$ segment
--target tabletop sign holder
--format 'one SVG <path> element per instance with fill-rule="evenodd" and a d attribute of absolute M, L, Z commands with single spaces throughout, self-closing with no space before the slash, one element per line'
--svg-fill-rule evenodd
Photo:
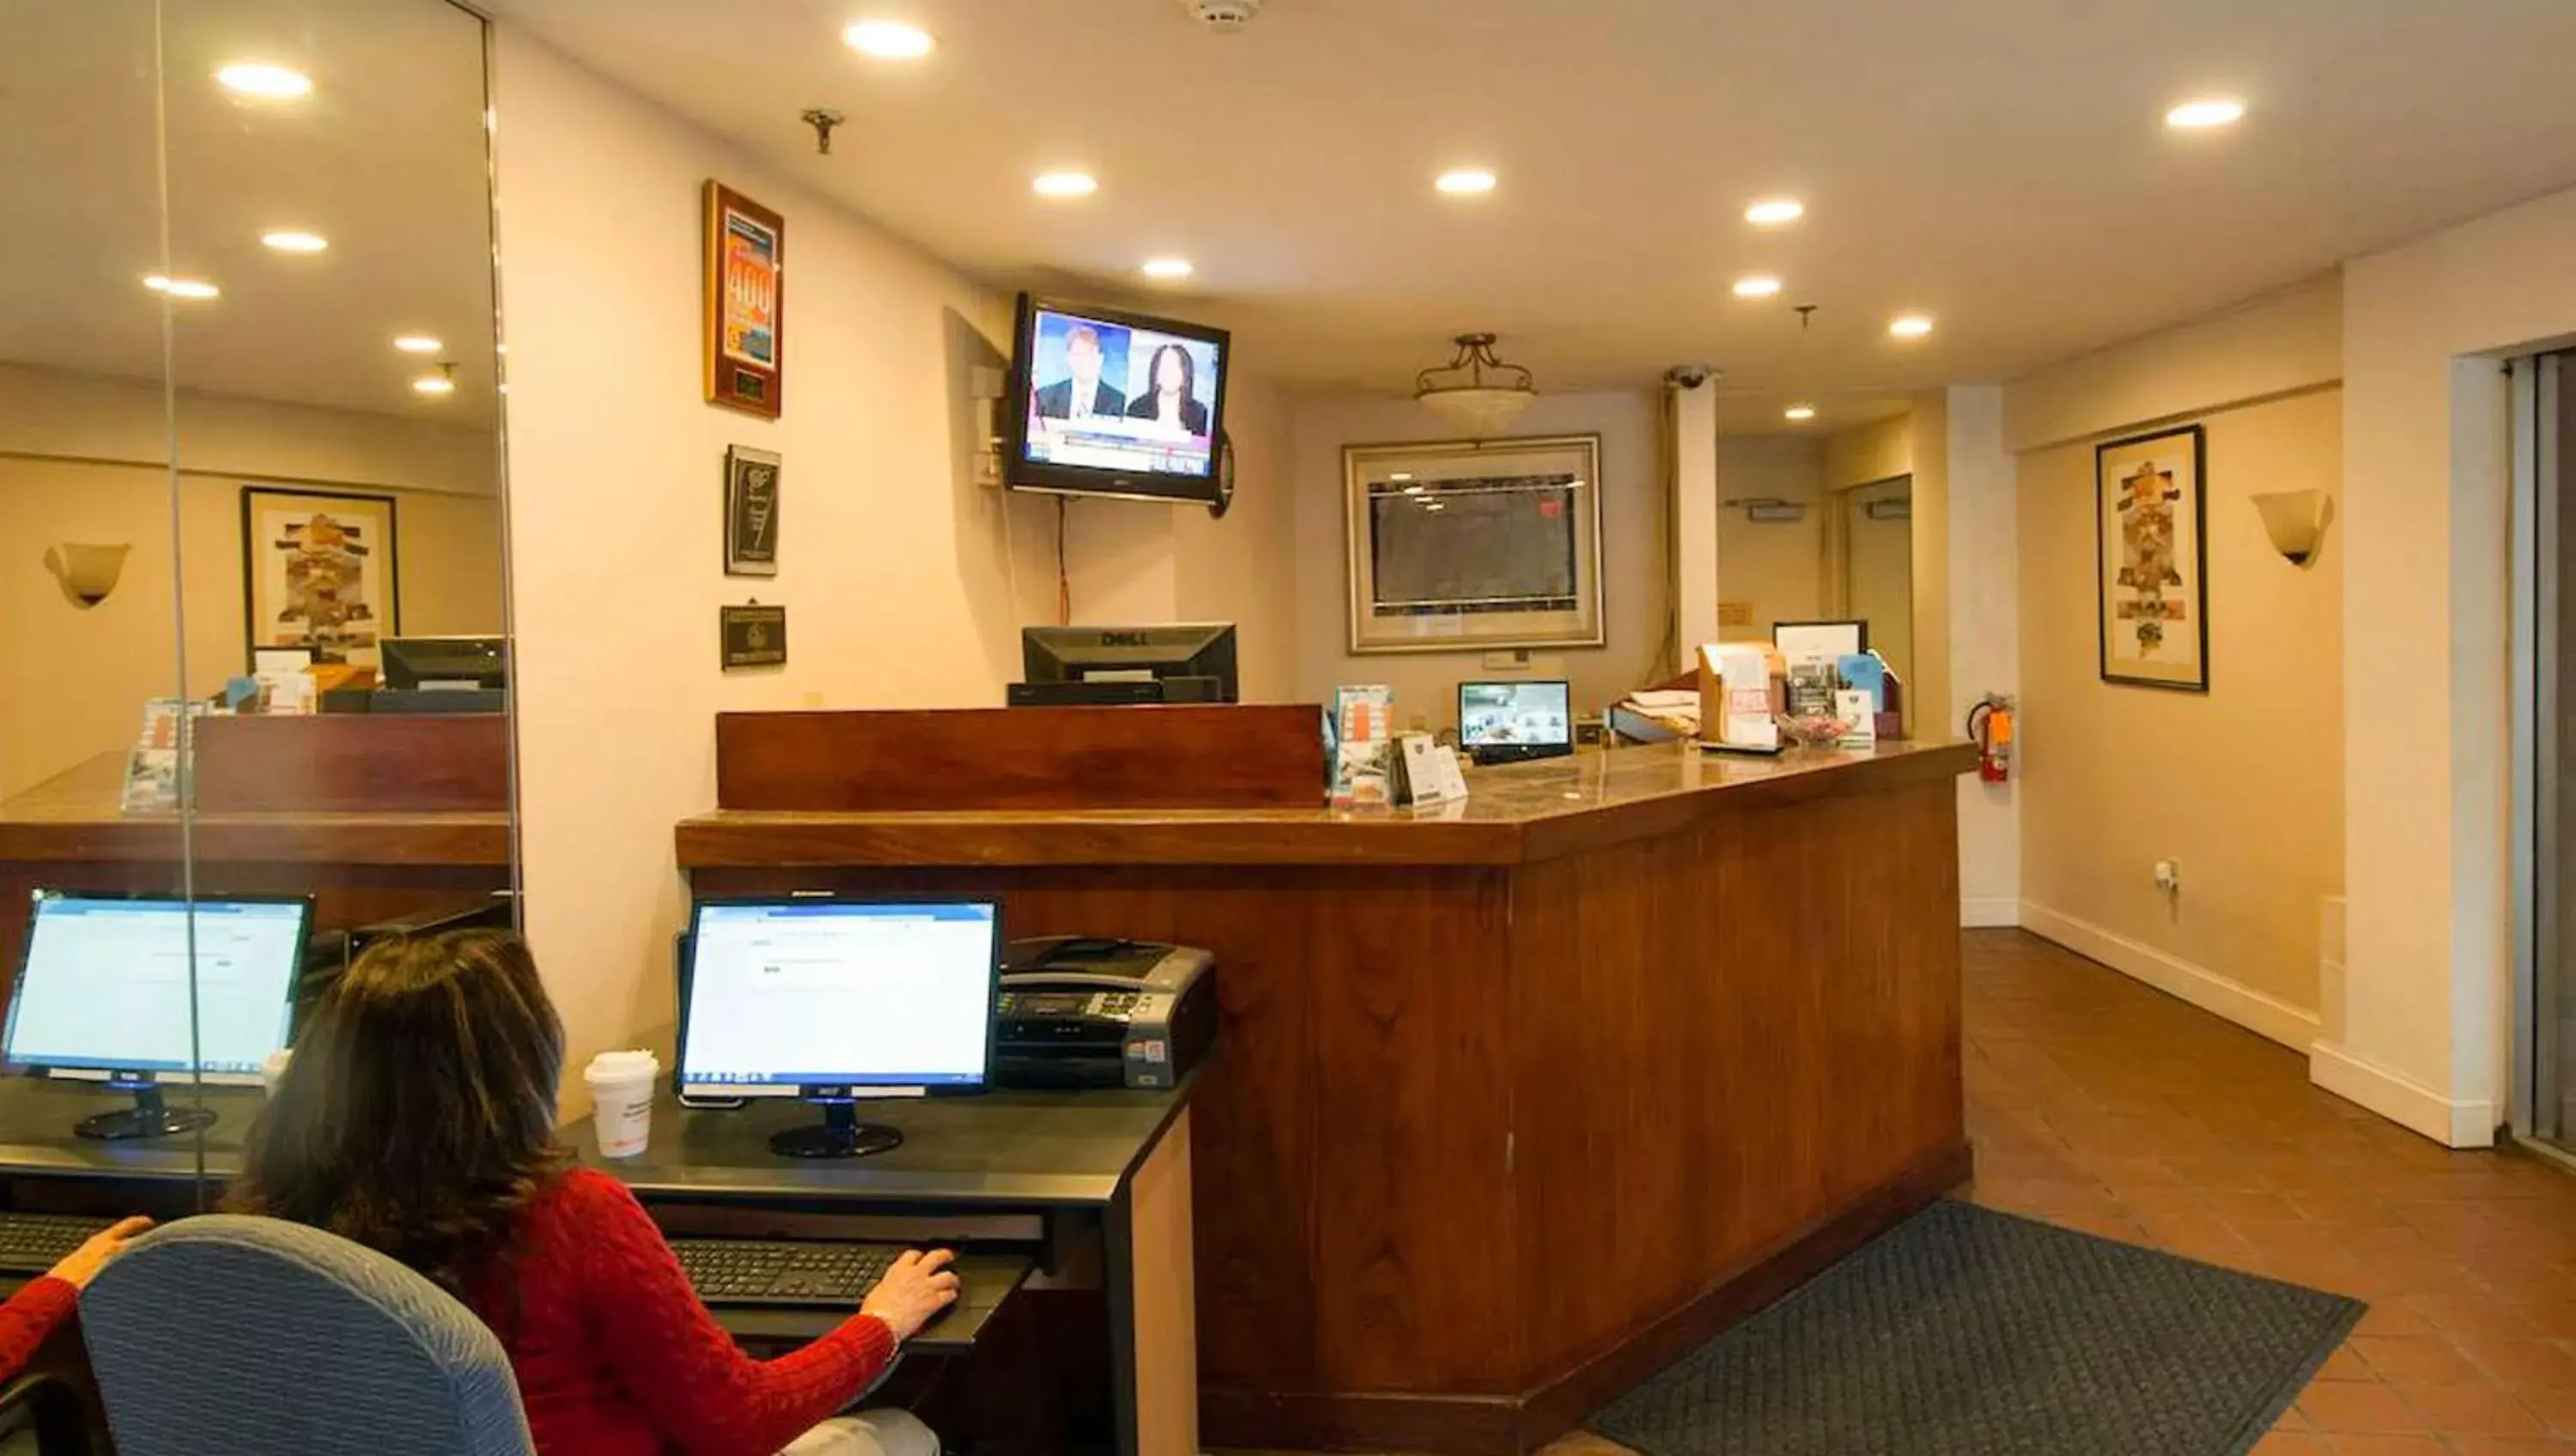
<path fill-rule="evenodd" d="M 1397 736 L 1397 751 L 1392 760 L 1391 789 L 1394 803 L 1406 807 L 1426 807 L 1465 800 L 1468 791 L 1456 750 L 1440 744 L 1427 733 L 1406 733 Z"/>

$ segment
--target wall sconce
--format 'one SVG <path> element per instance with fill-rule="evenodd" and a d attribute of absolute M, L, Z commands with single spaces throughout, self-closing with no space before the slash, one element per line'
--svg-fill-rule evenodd
<path fill-rule="evenodd" d="M 131 545 L 63 544 L 49 548 L 44 558 L 46 569 L 56 578 L 67 599 L 82 610 L 94 607 L 107 598 L 117 585 Z"/>
<path fill-rule="evenodd" d="M 2293 565 L 2303 567 L 2317 555 L 2325 529 L 2333 514 L 2333 498 L 2321 489 L 2311 489 L 2255 495 L 2250 498 L 2257 509 L 2273 546 Z"/>
<path fill-rule="evenodd" d="M 1776 497 L 1728 499 L 1722 503 L 1727 509 L 1743 509 L 1749 521 L 1756 523 L 1794 523 L 1802 520 L 1806 509 L 1805 503 Z"/>

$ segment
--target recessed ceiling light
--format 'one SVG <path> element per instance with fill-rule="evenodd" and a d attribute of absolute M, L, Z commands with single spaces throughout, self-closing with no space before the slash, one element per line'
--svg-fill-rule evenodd
<path fill-rule="evenodd" d="M 257 62 L 238 62 L 223 66 L 216 74 L 219 83 L 238 93 L 268 99 L 293 99 L 309 95 L 314 85 L 304 74 L 281 65 Z"/>
<path fill-rule="evenodd" d="M 1784 409 L 1784 417 L 1790 421 L 1801 422 L 1816 418 L 1817 411 L 1814 406 L 1806 404 L 1794 404 Z"/>
<path fill-rule="evenodd" d="M 1771 227 L 1784 226 L 1797 221 L 1804 216 L 1803 203 L 1786 197 L 1758 201 L 1747 208 L 1745 216 L 1748 222 L 1758 226 Z"/>
<path fill-rule="evenodd" d="M 174 298 L 199 301 L 215 299 L 221 291 L 217 286 L 202 280 L 170 277 L 156 274 L 144 276 L 142 283 L 148 290 Z"/>
<path fill-rule="evenodd" d="M 2233 98 L 2209 97 L 2193 99 L 2176 105 L 2166 113 L 2165 121 L 2170 128 L 2189 130 L 2218 128 L 2236 124 L 2246 113 L 2246 104 Z"/>
<path fill-rule="evenodd" d="M 1436 189 L 1444 194 L 1456 196 L 1481 195 L 1491 193 L 1497 185 L 1497 178 L 1491 171 L 1478 168 L 1460 168 L 1443 173 L 1435 181 Z"/>
<path fill-rule="evenodd" d="M 1175 257 L 1162 257 L 1149 260 L 1142 265 L 1141 271 L 1149 277 L 1167 280 L 1185 278 L 1194 273 L 1194 267 L 1188 260 Z"/>
<path fill-rule="evenodd" d="M 442 347 L 442 341 L 433 336 L 418 334 L 406 334 L 394 338 L 392 344 L 397 350 L 408 354 L 425 355 L 438 353 Z"/>
<path fill-rule="evenodd" d="M 913 25 L 893 20 L 873 19 L 853 23 L 844 32 L 844 40 L 852 48 L 870 56 L 882 59 L 916 59 L 927 55 L 934 47 L 934 42 L 928 33 Z"/>
<path fill-rule="evenodd" d="M 1079 171 L 1051 171 L 1039 175 L 1032 181 L 1032 189 L 1037 195 L 1053 198 L 1070 198 L 1086 196 L 1098 191 L 1097 179 L 1088 173 Z"/>
<path fill-rule="evenodd" d="M 1780 294 L 1783 284 L 1776 276 L 1755 275 L 1739 279 L 1733 286 L 1733 292 L 1736 297 L 1747 299 L 1769 298 Z"/>
<path fill-rule="evenodd" d="M 453 393 L 456 388 L 454 381 L 445 375 L 421 375 L 411 381 L 411 387 L 415 392 L 427 396 L 445 396 Z"/>
<path fill-rule="evenodd" d="M 1897 317 L 1889 325 L 1890 334 L 1899 338 L 1916 339 L 1924 337 L 1933 332 L 1934 322 L 1929 316 L 1909 313 Z"/>
<path fill-rule="evenodd" d="M 317 253 L 327 249 L 328 241 L 319 234 L 298 230 L 274 230 L 262 234 L 261 242 L 272 250 L 294 253 Z"/>

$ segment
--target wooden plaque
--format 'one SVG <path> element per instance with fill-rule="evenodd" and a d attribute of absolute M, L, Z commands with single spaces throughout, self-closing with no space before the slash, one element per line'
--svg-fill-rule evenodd
<path fill-rule="evenodd" d="M 773 419 L 781 414 L 783 375 L 783 217 L 710 179 L 705 185 L 705 349 L 707 401 Z"/>

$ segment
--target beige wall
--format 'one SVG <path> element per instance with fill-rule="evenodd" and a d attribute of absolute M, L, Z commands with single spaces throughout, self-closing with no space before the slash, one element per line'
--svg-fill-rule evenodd
<path fill-rule="evenodd" d="M 531 942 L 566 1019 L 575 1065 L 601 1047 L 665 1039 L 674 1012 L 670 941 L 686 905 L 672 850 L 673 824 L 714 803 L 713 716 L 724 710 L 994 705 L 1019 668 L 1018 628 L 1056 615 L 1056 504 L 976 483 L 983 413 L 971 399 L 973 370 L 1003 362 L 1009 302 L 501 23 L 496 29 L 501 245 L 508 331 L 511 569 L 519 653 L 522 847 Z M 1085 500 L 1067 510 L 1067 557 L 1076 617 L 1151 622 L 1198 614 L 1242 617 L 1249 690 L 1278 689 L 1290 624 L 1257 619 L 1285 597 L 1281 424 L 1266 389 L 1247 383 L 1233 426 L 1245 451 L 1244 507 L 1221 523 L 1189 508 Z M 773 423 L 704 404 L 700 373 L 698 198 L 711 175 L 784 214 L 794 287 L 785 326 L 786 413 Z M 720 460 L 728 442 L 782 454 L 782 575 L 758 581 L 723 577 L 717 536 Z M 791 662 L 779 670 L 723 674 L 716 659 L 717 606 L 752 598 L 789 607 Z"/>
<path fill-rule="evenodd" d="M 2576 190 L 2551 195 L 2346 265 L 2342 293 L 2347 521 L 2338 527 L 2350 555 L 2345 596 L 2347 982 L 2344 1038 L 2317 1048 L 2311 1073 L 2322 1084 L 2451 1145 L 2484 1145 L 2507 1112 L 2504 1067 L 2509 964 L 2507 601 L 2510 512 L 2505 387 L 2497 360 L 2576 337 Z M 2410 691 L 2387 690 L 2392 664 L 2412 674 Z"/>
<path fill-rule="evenodd" d="M 131 746 L 145 698 L 180 692 L 179 655 L 173 642 L 173 580 L 185 580 L 186 694 L 206 696 L 245 667 L 240 489 L 247 482 L 388 493 L 397 499 L 403 630 L 416 633 L 495 632 L 502 628 L 500 515 L 490 491 L 492 435 L 381 416 L 197 395 L 180 396 L 180 557 L 174 572 L 164 400 L 160 389 L 0 368 L 0 705 L 0 797 L 27 788 L 98 754 Z M 65 543 L 132 545 L 116 590 L 95 608 L 69 603 L 43 562 L 48 548 Z"/>
<path fill-rule="evenodd" d="M 2318 901 L 2341 888 L 2342 807 L 2341 612 L 2343 554 L 2333 541 L 2307 568 L 2294 567 L 2272 549 L 2248 496 L 2264 491 L 2337 488 L 2341 395 L 2331 387 L 2202 415 L 2209 450 L 2206 505 L 2211 691 L 2204 696 L 2099 681 L 2093 438 L 2080 439 L 2023 455 L 2018 479 L 2019 669 L 2023 706 L 2021 838 L 2025 924 L 2150 978 L 2187 977 L 2202 1003 L 2304 1047 L 2315 1025 Z M 2151 883 L 2156 860 L 2178 861 L 2183 889 L 2170 900 Z"/>
<path fill-rule="evenodd" d="M 1822 613 L 1821 560 L 1825 511 L 1834 508 L 1822 495 L 1824 441 L 1817 436 L 1781 435 L 1720 436 L 1717 447 L 1718 532 L 1717 573 L 1720 601 L 1746 605 L 1751 617 L 1745 625 L 1718 629 L 1722 640 L 1769 640 L 1774 621 L 1817 619 Z M 1808 507 L 1796 522 L 1755 522 L 1742 507 L 1722 503 L 1764 497 L 1795 501 Z"/>
<path fill-rule="evenodd" d="M 1341 396 L 1300 398 L 1293 411 L 1294 534 L 1291 554 L 1296 580 L 1298 695 L 1324 701 L 1338 684 L 1387 684 L 1395 690 L 1397 721 L 1436 728 L 1455 725 L 1457 683 L 1486 677 L 1566 678 L 1578 712 L 1591 713 L 1650 679 L 1670 624 L 1656 436 L 1659 398 L 1650 392 L 1546 396 L 1535 402 L 1513 427 L 1516 436 L 1595 433 L 1602 437 L 1602 535 L 1607 647 L 1541 652 L 1519 673 L 1485 668 L 1477 651 L 1354 656 L 1349 652 L 1342 446 L 1453 438 L 1455 430 L 1412 400 Z"/>
<path fill-rule="evenodd" d="M 1914 463 L 1914 418 L 1910 412 L 1833 432 L 1825 438 L 1822 460 L 1825 490 L 1836 491 L 1909 473 Z"/>

